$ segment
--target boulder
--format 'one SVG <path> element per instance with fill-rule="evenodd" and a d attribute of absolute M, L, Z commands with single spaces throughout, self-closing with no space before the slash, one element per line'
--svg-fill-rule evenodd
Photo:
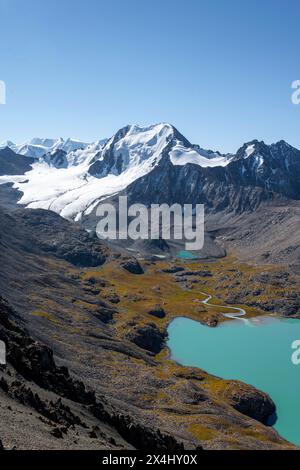
<path fill-rule="evenodd" d="M 121 264 L 121 267 L 132 274 L 140 275 L 144 273 L 144 271 L 142 267 L 139 262 L 135 259 L 126 259 L 128 260 L 124 260 Z"/>
<path fill-rule="evenodd" d="M 164 318 L 165 318 L 166 314 L 165 310 L 159 305 L 156 305 L 155 307 L 148 312 L 148 314 L 161 319 Z"/>

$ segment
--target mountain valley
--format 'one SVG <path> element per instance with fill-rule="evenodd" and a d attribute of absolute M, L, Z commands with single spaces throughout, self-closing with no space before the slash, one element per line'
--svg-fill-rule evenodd
<path fill-rule="evenodd" d="M 300 152 L 282 141 L 270 146 L 256 140 L 246 144 L 234 155 L 205 150 L 191 143 L 168 123 L 146 127 L 127 126 L 110 138 L 91 144 L 69 139 L 36 139 L 21 145 L 4 143 L 0 152 L 0 339 L 6 342 L 8 365 L 0 367 L 0 440 L 6 449 L 151 449 L 160 451 L 190 449 L 294 449 L 267 423 L 276 411 L 276 405 L 267 394 L 241 382 L 218 378 L 201 369 L 181 366 L 172 360 L 166 345 L 168 324 L 177 316 L 185 316 L 212 327 L 231 320 L 223 316 L 231 305 L 245 309 L 249 318 L 271 315 L 299 318 L 300 234 Z M 104 201 L 116 205 L 119 195 L 126 195 L 130 204 L 178 203 L 205 204 L 205 246 L 194 259 L 184 259 L 178 255 L 183 246 L 167 240 L 114 243 L 99 240 L 95 234 L 97 205 Z M 214 307 L 204 304 L 205 294 L 213 296 Z"/>

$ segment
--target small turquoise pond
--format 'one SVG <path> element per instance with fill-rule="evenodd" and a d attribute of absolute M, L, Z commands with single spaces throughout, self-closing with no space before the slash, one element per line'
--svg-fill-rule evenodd
<path fill-rule="evenodd" d="M 171 352 L 172 359 L 183 365 L 198 367 L 214 375 L 227 379 L 236 379 L 252 385 L 263 391 L 268 393 L 276 404 L 278 418 L 274 427 L 284 438 L 293 443 L 300 445 L 300 366 L 293 365 L 291 358 L 293 351 L 291 346 L 294 341 L 300 338 L 300 320 L 259 317 L 249 320 L 236 320 L 225 322 L 216 328 L 211 328 L 189 319 L 180 317 L 172 321 L 168 328 L 169 337 L 168 346 Z"/>
<path fill-rule="evenodd" d="M 184 259 L 197 259 L 197 256 L 191 252 L 190 251 L 182 250 L 177 253 L 177 258 Z"/>

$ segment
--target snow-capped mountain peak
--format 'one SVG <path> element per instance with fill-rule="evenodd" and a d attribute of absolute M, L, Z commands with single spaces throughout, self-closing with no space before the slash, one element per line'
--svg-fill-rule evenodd
<path fill-rule="evenodd" d="M 141 127 L 136 125 L 124 127 L 108 140 L 102 150 L 95 158 L 88 172 L 94 176 L 103 177 L 109 174 L 118 175 L 133 168 L 138 169 L 143 173 L 155 165 L 161 158 L 164 150 L 174 135 L 174 128 L 168 124 L 158 124 L 153 126 Z"/>
<path fill-rule="evenodd" d="M 142 173 L 148 172 L 152 168 L 159 163 L 162 158 L 170 158 L 172 164 L 183 166 L 189 163 L 205 167 L 226 166 L 229 162 L 228 157 L 216 152 L 205 150 L 196 145 L 192 145 L 185 137 L 181 135 L 175 127 L 167 123 L 162 123 L 146 127 L 136 126 L 138 125 L 127 126 L 119 130 L 114 136 L 110 138 L 100 154 L 97 155 L 90 168 L 90 174 L 98 177 L 102 177 L 108 174 L 118 175 L 132 168 L 140 168 Z"/>

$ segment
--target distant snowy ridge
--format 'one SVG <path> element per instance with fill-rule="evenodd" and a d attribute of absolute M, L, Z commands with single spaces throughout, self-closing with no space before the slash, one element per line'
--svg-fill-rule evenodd
<path fill-rule="evenodd" d="M 34 138 L 27 142 L 20 144 L 15 144 L 12 142 L 6 142 L 0 143 L 0 148 L 4 148 L 7 146 L 12 149 L 16 153 L 33 158 L 39 158 L 43 157 L 47 153 L 52 152 L 56 150 L 62 150 L 68 153 L 80 149 L 84 149 L 90 144 L 73 139 L 69 139 L 65 140 L 61 138 L 56 139 L 42 138 Z"/>

